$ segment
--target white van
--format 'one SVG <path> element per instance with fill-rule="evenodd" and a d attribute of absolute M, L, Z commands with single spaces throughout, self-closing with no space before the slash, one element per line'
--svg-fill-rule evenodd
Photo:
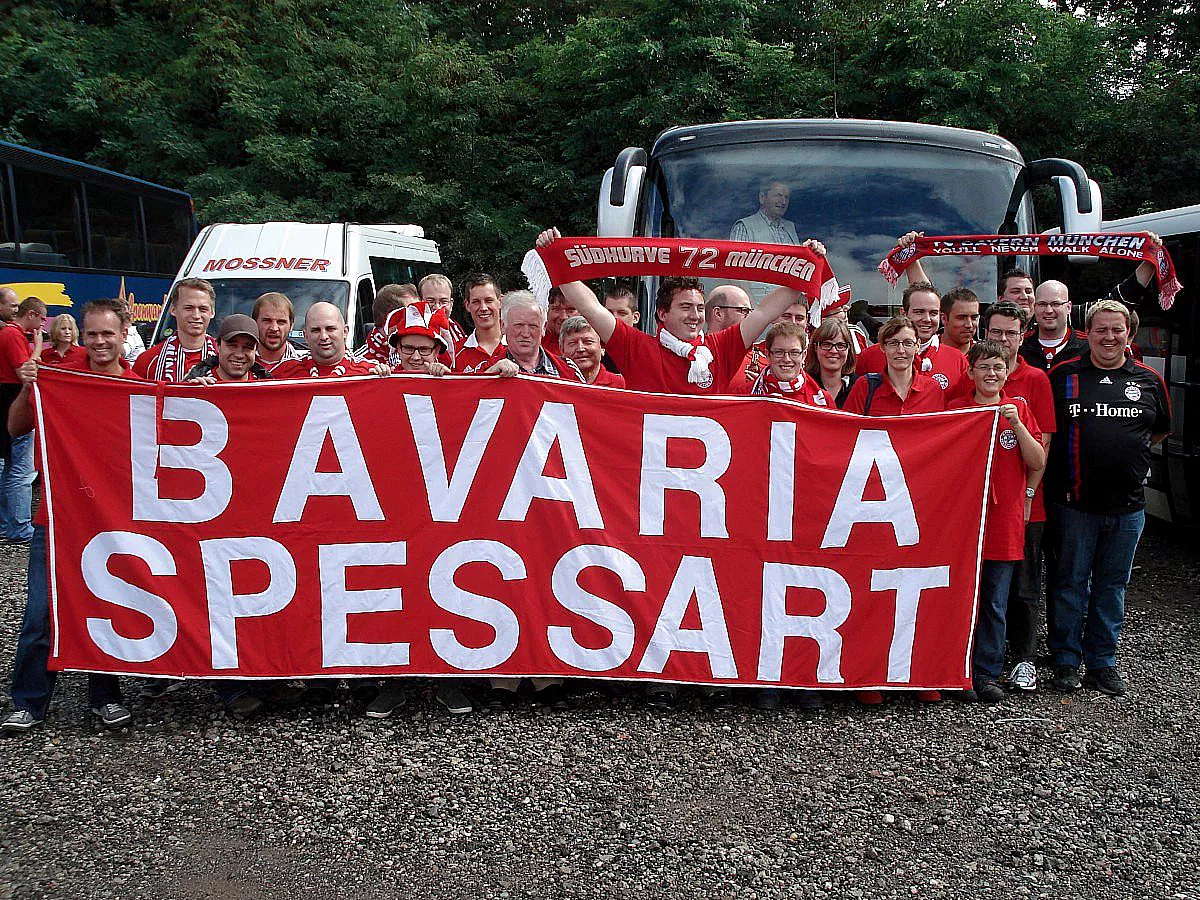
<path fill-rule="evenodd" d="M 215 224 L 202 229 L 188 253 L 174 281 L 195 277 L 209 281 L 216 291 L 216 313 L 213 326 L 224 316 L 236 312 L 249 314 L 258 295 L 273 291 L 285 294 L 295 306 L 296 320 L 290 338 L 303 347 L 302 322 L 311 303 L 324 300 L 335 303 L 343 312 L 351 328 L 349 347 L 359 347 L 373 322 L 372 305 L 376 289 L 388 283 L 416 283 L 424 275 L 441 270 L 437 243 L 424 237 L 424 229 L 416 225 L 363 225 L 352 223 L 310 224 L 290 222 L 271 222 L 259 224 Z M 174 332 L 175 321 L 165 306 L 152 339 L 159 342 Z"/>

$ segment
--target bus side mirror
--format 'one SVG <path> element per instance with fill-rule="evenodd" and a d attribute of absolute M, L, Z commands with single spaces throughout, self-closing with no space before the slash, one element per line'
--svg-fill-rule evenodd
<path fill-rule="evenodd" d="M 630 237 L 634 235 L 639 200 L 647 169 L 647 156 L 643 149 L 629 146 L 619 154 L 614 167 L 607 170 L 602 180 L 598 202 L 596 235 L 602 237 Z"/>
<path fill-rule="evenodd" d="M 1096 181 L 1088 179 L 1091 192 L 1091 209 L 1087 212 L 1081 212 L 1075 182 L 1071 178 L 1064 176 L 1054 176 L 1052 180 L 1058 191 L 1062 205 L 1064 233 L 1096 233 L 1101 231 L 1103 218 L 1102 199 L 1100 187 Z M 1100 257 L 1073 254 L 1068 258 L 1072 264 L 1089 264 L 1097 262 Z"/>

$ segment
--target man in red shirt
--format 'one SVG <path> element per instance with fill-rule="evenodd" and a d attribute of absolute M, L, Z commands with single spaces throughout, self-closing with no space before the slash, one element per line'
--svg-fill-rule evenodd
<path fill-rule="evenodd" d="M 561 289 L 557 287 L 552 287 L 549 292 L 544 335 L 542 341 L 542 347 L 548 352 L 554 354 L 561 354 L 560 333 L 563 322 L 570 317 L 577 316 L 578 312 L 564 297 Z"/>
<path fill-rule="evenodd" d="M 1034 312 L 1035 289 L 1032 277 L 1023 270 L 1014 268 L 1007 271 L 1000 278 L 997 302 L 1008 302 L 1017 306 L 1025 311 L 1027 318 L 1032 319 Z"/>
<path fill-rule="evenodd" d="M 1012 353 L 1007 346 L 984 340 L 970 349 L 969 360 L 974 389 L 970 395 L 951 402 L 951 409 L 998 405 L 1003 419 L 996 433 L 996 441 L 992 456 L 992 486 L 986 514 L 980 589 L 980 599 L 973 654 L 974 691 L 979 701 L 996 703 L 1005 695 L 998 682 L 1004 662 L 1005 633 L 1010 585 L 1015 569 L 1024 556 L 1025 526 L 1029 509 L 1028 492 L 1040 478 L 1046 462 L 1039 427 L 1024 399 L 1009 394 L 1005 388 Z"/>
<path fill-rule="evenodd" d="M 938 330 L 941 320 L 941 299 L 932 284 L 923 280 L 911 284 L 903 291 L 902 300 L 905 316 L 915 330 L 918 343 L 914 357 L 914 365 L 919 373 L 931 377 L 943 391 L 953 387 L 966 372 L 966 360 L 962 353 L 942 343 L 938 335 Z M 883 373 L 887 364 L 881 342 L 865 348 L 857 357 L 856 372 L 860 376 L 871 372 Z"/>
<path fill-rule="evenodd" d="M 477 274 L 467 278 L 464 284 L 465 307 L 474 324 L 473 333 L 456 347 L 454 357 L 456 372 L 469 374 L 484 371 L 505 355 L 503 327 L 500 316 L 500 295 L 497 283 L 489 274 Z"/>
<path fill-rule="evenodd" d="M 799 296 L 797 291 L 782 286 L 765 296 L 756 309 L 743 318 L 740 324 L 706 336 L 701 334 L 705 305 L 702 285 L 697 279 L 668 277 L 660 280 L 655 312 L 659 328 L 656 338 L 630 327 L 605 308 L 586 284 L 577 281 L 562 285 L 564 295 L 592 325 L 625 378 L 628 389 L 692 395 L 718 394 L 725 391 L 754 340 Z M 536 242 L 543 247 L 561 236 L 557 228 L 542 231 Z M 826 248 L 812 239 L 803 245 L 823 256 Z"/>
<path fill-rule="evenodd" d="M 345 377 L 359 375 L 371 375 L 386 376 L 391 373 L 391 367 L 384 363 L 356 360 L 347 354 L 346 345 L 349 329 L 339 308 L 331 302 L 317 301 L 310 306 L 305 316 L 304 335 L 310 351 L 310 358 L 281 362 L 272 374 L 277 379 L 287 379 L 332 377 Z"/>
<path fill-rule="evenodd" d="M 947 292 L 941 299 L 941 311 L 943 330 L 941 341 L 943 346 L 952 348 L 965 355 L 977 338 L 980 315 L 980 304 L 977 295 L 966 287 L 957 287 Z"/>
<path fill-rule="evenodd" d="M 428 304 L 434 309 L 440 308 L 444 310 L 449 322 L 449 327 L 456 347 L 466 336 L 461 326 L 454 316 L 454 309 L 453 286 L 451 280 L 443 274 L 435 273 L 423 277 L 417 284 L 419 299 Z"/>
<path fill-rule="evenodd" d="M 276 292 L 267 292 L 258 297 L 252 309 L 251 316 L 258 328 L 259 343 L 256 360 L 268 373 L 272 373 L 284 361 L 304 358 L 306 354 L 298 350 L 288 339 L 294 323 L 294 307 L 286 295 Z"/>
<path fill-rule="evenodd" d="M 173 287 L 170 297 L 169 308 L 176 321 L 176 332 L 165 340 L 146 350 L 136 358 L 133 368 L 138 377 L 161 382 L 180 382 L 193 367 L 204 359 L 216 354 L 216 341 L 206 332 L 215 314 L 215 292 L 210 282 L 197 278 L 188 278 L 180 281 Z"/>
<path fill-rule="evenodd" d="M 5 542 L 27 545 L 34 534 L 31 520 L 32 486 L 35 479 L 32 435 L 28 433 L 10 437 L 6 434 L 0 465 L 0 525 Z M 14 317 L 0 328 L 0 413 L 6 413 L 20 390 L 21 380 L 17 371 L 31 358 L 31 342 L 36 337 L 40 357 L 41 336 L 47 308 L 39 298 L 29 297 L 19 303 Z"/>
<path fill-rule="evenodd" d="M 14 710 L 0 725 L 4 732 L 25 732 L 42 723 L 53 694 L 57 673 L 47 669 L 50 647 L 49 582 L 47 545 L 48 517 L 43 504 L 35 515 L 28 567 L 27 601 L 14 661 L 11 692 Z M 136 378 L 123 358 L 122 352 L 129 323 L 129 310 L 120 300 L 94 300 L 83 307 L 81 318 L 87 359 L 62 367 L 121 377 Z M 122 701 L 119 681 L 116 675 L 88 674 L 89 707 L 106 727 L 124 726 L 133 717 Z M 35 424 L 30 398 L 32 386 L 37 378 L 38 362 L 29 359 L 20 369 L 22 387 L 9 412 L 6 429 L 14 435 L 31 435 Z"/>
<path fill-rule="evenodd" d="M 636 295 L 631 289 L 626 286 L 619 284 L 606 291 L 603 297 L 603 304 L 615 317 L 624 321 L 631 327 L 635 327 L 640 321 L 640 312 Z"/>
<path fill-rule="evenodd" d="M 587 384 L 610 387 L 625 388 L 625 381 L 623 376 L 608 371 L 601 363 L 604 349 L 597 334 L 590 324 L 581 316 L 576 315 L 568 318 L 563 322 L 560 332 L 562 355 L 576 365 Z"/>
<path fill-rule="evenodd" d="M 769 328 L 764 341 L 765 350 L 769 365 L 748 389 L 742 392 L 757 396 L 776 396 L 795 401 L 805 405 L 832 409 L 836 408 L 833 397 L 818 384 L 804 369 L 804 363 L 807 352 L 807 332 L 804 325 L 780 321 Z"/>
<path fill-rule="evenodd" d="M 412 285 L 386 284 L 377 290 L 372 306 L 373 326 L 366 335 L 363 346 L 357 356 L 360 359 L 373 362 L 391 363 L 392 348 L 388 341 L 389 335 L 385 324 L 392 313 L 408 304 L 419 300 L 417 289 Z"/>

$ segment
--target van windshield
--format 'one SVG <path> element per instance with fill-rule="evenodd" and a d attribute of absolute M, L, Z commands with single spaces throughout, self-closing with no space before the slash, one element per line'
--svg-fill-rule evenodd
<path fill-rule="evenodd" d="M 347 311 L 350 287 L 348 282 L 317 279 L 242 278 L 209 279 L 216 293 L 216 310 L 209 332 L 215 335 L 219 322 L 224 316 L 234 313 L 251 314 L 256 299 L 264 293 L 281 292 L 290 299 L 295 311 L 295 321 L 289 339 L 298 346 L 305 347 L 302 328 L 304 317 L 309 307 L 315 302 L 326 301 L 334 303 L 345 315 Z M 176 325 L 174 317 L 168 311 L 164 316 L 156 338 L 159 342 L 174 333 Z"/>

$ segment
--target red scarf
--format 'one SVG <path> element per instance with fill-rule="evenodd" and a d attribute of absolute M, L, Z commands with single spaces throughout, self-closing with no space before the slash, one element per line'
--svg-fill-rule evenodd
<path fill-rule="evenodd" d="M 601 278 L 642 275 L 677 276 L 758 282 L 788 286 L 815 300 L 836 301 L 838 288 L 836 279 L 826 259 L 801 246 L 695 239 L 564 237 L 527 255 L 522 267 L 536 296 L 553 285 Z"/>
<path fill-rule="evenodd" d="M 1159 291 L 1160 306 L 1165 310 L 1170 309 L 1176 294 L 1181 288 L 1173 263 L 1164 246 L 1155 247 L 1146 232 L 1128 233 L 1113 232 L 1104 234 L 990 235 L 918 237 L 915 243 L 905 248 L 895 247 L 877 268 L 893 286 L 903 271 L 913 262 L 925 256 L 997 256 L 1020 255 L 1059 256 L 1066 254 L 1114 258 L 1154 264 Z"/>

